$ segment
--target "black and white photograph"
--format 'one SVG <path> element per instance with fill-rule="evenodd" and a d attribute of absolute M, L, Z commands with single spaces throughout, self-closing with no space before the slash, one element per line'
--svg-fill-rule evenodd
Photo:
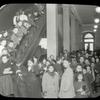
<path fill-rule="evenodd" d="M 36 3 L 18 3 L 20 4 L 14 3 L 16 4 L 5 4 L 0 7 L 0 96 L 11 98 L 96 98 L 100 96 L 100 7 L 96 5 L 71 4 Z"/>

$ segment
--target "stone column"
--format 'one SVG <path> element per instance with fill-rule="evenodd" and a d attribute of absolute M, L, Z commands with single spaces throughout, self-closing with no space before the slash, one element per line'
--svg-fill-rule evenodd
<path fill-rule="evenodd" d="M 65 4 L 63 4 L 63 45 L 64 49 L 68 49 L 66 50 L 70 51 L 70 14 L 69 5 Z"/>
<path fill-rule="evenodd" d="M 58 31 L 57 16 L 58 13 L 57 8 L 57 4 L 47 4 L 46 7 L 47 13 L 46 11 L 47 15 L 45 16 L 47 16 L 46 20 L 47 18 L 47 57 L 51 56 L 49 55 L 54 55 L 55 59 L 58 54 Z"/>

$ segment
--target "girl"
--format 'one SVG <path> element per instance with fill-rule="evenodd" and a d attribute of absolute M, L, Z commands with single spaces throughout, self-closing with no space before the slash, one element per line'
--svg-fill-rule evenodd
<path fill-rule="evenodd" d="M 53 66 L 51 64 L 48 69 L 48 72 L 45 72 L 42 79 L 42 85 L 43 97 L 46 98 L 57 98 L 58 97 L 59 85 L 59 77 L 57 73 L 55 71 Z"/>
<path fill-rule="evenodd" d="M 11 96 L 9 95 L 13 94 L 13 84 L 12 80 L 11 75 L 13 72 L 11 68 L 10 60 L 9 59 L 7 55 L 3 55 L 1 60 L 3 61 L 1 62 L 0 63 L 0 94 L 4 96 Z"/>
<path fill-rule="evenodd" d="M 85 81 L 83 81 L 83 74 L 81 73 L 80 72 L 77 76 L 77 77 L 74 83 L 75 90 L 76 94 L 75 98 L 87 98 L 89 94 L 89 89 Z"/>
<path fill-rule="evenodd" d="M 77 65 L 77 66 L 74 73 L 74 80 L 75 80 L 78 74 L 79 73 L 83 71 L 83 69 L 81 65 Z"/>

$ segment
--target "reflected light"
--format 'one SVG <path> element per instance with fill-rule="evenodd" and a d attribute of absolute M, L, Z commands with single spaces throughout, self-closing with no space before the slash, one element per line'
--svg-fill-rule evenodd
<path fill-rule="evenodd" d="M 98 30 L 95 29 L 92 31 L 96 32 Z"/>
<path fill-rule="evenodd" d="M 98 28 L 98 25 L 94 25 L 94 28 Z"/>
<path fill-rule="evenodd" d="M 99 23 L 100 21 L 100 19 L 99 18 L 95 18 L 94 21 L 95 23 Z"/>
<path fill-rule="evenodd" d="M 96 7 L 95 9 L 97 13 L 100 13 L 100 7 Z"/>

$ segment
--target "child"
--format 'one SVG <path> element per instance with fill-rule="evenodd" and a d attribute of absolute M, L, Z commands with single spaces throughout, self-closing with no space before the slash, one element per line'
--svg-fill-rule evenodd
<path fill-rule="evenodd" d="M 75 98 L 87 98 L 89 94 L 89 89 L 85 81 L 83 81 L 83 74 L 81 73 L 80 72 L 77 76 L 77 78 L 75 82 L 74 83 L 75 90 L 76 94 Z"/>
<path fill-rule="evenodd" d="M 57 98 L 58 97 L 59 85 L 59 76 L 55 71 L 54 66 L 50 65 L 48 67 L 48 71 L 43 74 L 42 81 L 42 87 L 43 97 L 46 98 Z"/>
<path fill-rule="evenodd" d="M 82 73 L 83 68 L 82 67 L 81 65 L 77 65 L 76 69 L 74 73 L 74 79 L 76 79 L 76 78 L 78 74 L 78 73 Z"/>
<path fill-rule="evenodd" d="M 92 93 L 92 84 L 94 80 L 93 77 L 92 72 L 90 66 L 88 66 L 86 67 L 87 73 L 87 77 L 88 81 L 87 79 L 89 88 L 91 95 Z"/>

